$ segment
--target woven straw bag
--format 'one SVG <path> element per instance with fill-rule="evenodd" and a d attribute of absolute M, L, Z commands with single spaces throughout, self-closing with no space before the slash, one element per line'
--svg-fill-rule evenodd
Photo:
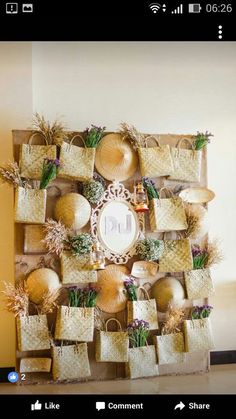
<path fill-rule="evenodd" d="M 94 307 L 77 307 L 59 306 L 57 313 L 55 331 L 55 339 L 62 340 L 74 341 L 89 342 L 93 341 L 94 325 Z"/>
<path fill-rule="evenodd" d="M 20 371 L 21 373 L 40 372 L 50 372 L 51 368 L 51 362 L 52 362 L 51 358 L 22 358 L 20 361 Z"/>
<path fill-rule="evenodd" d="M 49 349 L 50 347 L 49 333 L 48 328 L 47 319 L 46 315 L 34 315 L 30 316 L 20 316 L 16 318 L 17 333 L 18 345 L 19 351 L 23 351 L 40 350 Z"/>
<path fill-rule="evenodd" d="M 193 262 L 191 248 L 190 240 L 188 239 L 166 240 L 165 238 L 164 243 L 164 250 L 159 260 L 159 272 L 182 272 L 191 270 L 193 267 Z"/>
<path fill-rule="evenodd" d="M 181 198 L 173 195 L 173 192 L 169 189 L 164 187 L 160 189 L 159 195 L 159 199 L 155 198 L 150 201 L 150 207 L 149 216 L 151 231 L 158 232 L 180 230 L 185 230 L 188 226 L 185 212 L 183 202 Z M 163 190 L 166 194 L 170 194 L 170 198 L 162 198 Z"/>
<path fill-rule="evenodd" d="M 131 379 L 145 377 L 150 377 L 159 375 L 158 367 L 156 357 L 156 351 L 154 345 L 148 345 L 150 346 L 137 347 L 129 349 L 128 359 L 128 363 L 126 365 L 126 376 Z"/>
<path fill-rule="evenodd" d="M 56 145 L 49 145 L 46 139 L 42 134 L 38 132 L 34 132 L 29 139 L 28 144 L 22 144 L 20 147 L 20 157 L 19 162 L 20 172 L 21 176 L 27 178 L 31 179 L 40 180 L 44 161 L 46 158 L 50 159 L 55 160 L 57 156 L 57 150 Z M 32 141 L 35 136 L 41 136 L 46 144 L 47 145 L 31 145 Z"/>
<path fill-rule="evenodd" d="M 142 287 L 139 287 L 139 290 L 143 292 L 148 300 L 128 301 L 127 304 L 127 322 L 128 324 L 132 322 L 134 319 L 143 320 L 149 323 L 149 328 L 150 330 L 154 330 L 158 329 L 158 322 L 157 315 L 156 300 L 154 299 L 150 299 L 149 295 L 146 289 Z"/>
<path fill-rule="evenodd" d="M 183 333 L 180 332 L 158 336 L 154 336 L 154 342 L 156 347 L 158 362 L 160 364 L 167 364 L 180 363 L 184 362 L 184 338 Z"/>
<path fill-rule="evenodd" d="M 19 223 L 34 224 L 43 224 L 45 221 L 47 192 L 46 189 L 28 189 L 21 187 L 17 187 L 15 194 L 15 206 L 14 210 L 15 214 L 15 222 Z"/>
<path fill-rule="evenodd" d="M 63 178 L 71 180 L 81 181 L 85 181 L 93 178 L 94 165 L 95 159 L 95 148 L 87 148 L 85 144 L 84 139 L 77 133 L 71 140 L 69 144 L 65 142 L 62 143 L 60 150 L 60 163 L 61 167 L 58 174 L 58 178 Z M 72 144 L 76 138 L 80 138 L 85 146 L 83 147 L 79 147 Z"/>
<path fill-rule="evenodd" d="M 201 319 L 189 320 L 184 320 L 183 325 L 184 323 L 185 345 L 186 352 L 192 352 L 208 350 L 214 349 L 214 343 L 212 330 L 211 325 L 209 318 L 205 318 Z"/>
<path fill-rule="evenodd" d="M 85 256 L 77 256 L 68 251 L 64 251 L 61 256 L 61 264 L 62 282 L 63 284 L 97 282 L 97 271 L 86 270 L 86 266 L 89 261 L 89 257 Z"/>
<path fill-rule="evenodd" d="M 167 176 L 173 173 L 173 164 L 169 145 L 160 145 L 156 137 L 152 136 L 148 136 L 145 140 L 146 147 L 142 147 L 138 148 L 138 151 L 140 166 L 141 175 L 143 176 L 152 177 Z M 156 147 L 147 147 L 147 140 L 152 138 L 156 141 Z"/>
<path fill-rule="evenodd" d="M 187 291 L 187 295 L 188 299 L 192 299 L 193 300 L 202 298 L 206 298 L 214 294 L 214 287 L 210 271 L 209 269 L 196 269 L 184 273 L 186 289 Z"/>
<path fill-rule="evenodd" d="M 183 138 L 178 141 L 176 147 L 171 147 L 171 153 L 173 161 L 174 166 L 174 170 L 169 179 L 184 181 L 189 182 L 200 182 L 201 171 L 201 167 L 202 151 L 193 149 L 193 143 L 187 138 Z M 184 149 L 180 148 L 183 141 L 187 141 L 190 145 L 192 149 Z"/>
<path fill-rule="evenodd" d="M 95 354 L 97 362 L 128 362 L 128 354 L 129 342 L 128 333 L 122 331 L 121 325 L 119 321 L 115 318 L 111 318 L 106 321 L 105 331 L 98 331 L 97 334 L 96 339 Z M 108 323 L 113 320 L 118 324 L 120 330 L 115 332 L 108 331 Z"/>
<path fill-rule="evenodd" d="M 90 366 L 89 362 L 87 344 L 82 342 L 81 344 L 71 345 L 66 346 L 52 347 L 52 352 L 53 364 L 52 368 L 53 380 L 72 380 L 91 376 Z"/>

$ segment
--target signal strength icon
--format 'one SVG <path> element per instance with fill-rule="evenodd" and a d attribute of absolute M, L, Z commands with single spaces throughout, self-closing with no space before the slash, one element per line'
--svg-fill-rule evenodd
<path fill-rule="evenodd" d="M 153 3 L 149 5 L 149 7 L 154 14 L 158 12 L 161 8 L 162 6 L 158 3 Z"/>
<path fill-rule="evenodd" d="M 180 4 L 177 8 L 170 12 L 173 14 L 183 14 L 183 4 Z"/>

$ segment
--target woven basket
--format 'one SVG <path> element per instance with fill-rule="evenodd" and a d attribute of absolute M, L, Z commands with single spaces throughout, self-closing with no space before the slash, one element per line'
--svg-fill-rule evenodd
<path fill-rule="evenodd" d="M 128 363 L 126 365 L 126 376 L 131 379 L 145 377 L 150 377 L 159 375 L 158 367 L 156 357 L 156 350 L 154 345 L 148 345 L 150 346 L 137 347 L 129 349 L 128 359 Z"/>
<path fill-rule="evenodd" d="M 183 325 L 184 323 L 185 345 L 186 352 L 194 352 L 214 349 L 214 343 L 211 325 L 209 318 L 202 318 L 204 319 L 188 320 L 184 320 Z"/>
<path fill-rule="evenodd" d="M 89 342 L 93 341 L 94 325 L 94 307 L 87 307 L 83 308 L 79 307 L 75 307 L 59 306 L 57 313 L 55 331 L 55 339 L 72 341 Z"/>
<path fill-rule="evenodd" d="M 82 181 L 86 181 L 93 178 L 94 165 L 95 159 L 95 148 L 79 147 L 72 144 L 77 137 L 81 139 L 85 145 L 83 138 L 78 134 L 71 139 L 70 143 L 63 142 L 60 149 L 60 169 L 58 175 L 59 178 L 63 178 L 71 180 Z"/>
<path fill-rule="evenodd" d="M 46 138 L 42 134 L 38 132 L 34 132 L 29 139 L 28 144 L 22 144 L 20 147 L 20 157 L 19 162 L 20 172 L 21 176 L 27 178 L 31 179 L 40 180 L 41 178 L 44 159 L 48 158 L 49 159 L 55 160 L 57 156 L 57 152 L 56 145 L 48 145 Z M 41 136 L 46 144 L 47 145 L 32 145 L 31 142 L 35 136 Z"/>
<path fill-rule="evenodd" d="M 160 258 L 159 263 L 159 272 L 182 272 L 191 270 L 193 266 L 192 254 L 191 250 L 190 239 L 179 239 L 177 240 L 164 240 L 164 250 Z"/>
<path fill-rule="evenodd" d="M 188 299 L 192 299 L 193 300 L 202 298 L 206 298 L 214 294 L 214 287 L 210 271 L 209 269 L 196 269 L 184 273 L 186 289 L 187 291 L 187 295 Z"/>
<path fill-rule="evenodd" d="M 61 264 L 62 282 L 63 284 L 76 283 L 84 283 L 97 282 L 97 272 L 95 271 L 86 270 L 86 266 L 89 261 L 89 257 L 83 256 L 78 257 L 74 255 L 67 251 L 64 251 L 61 256 Z"/>
<path fill-rule="evenodd" d="M 97 362 L 128 362 L 128 354 L 129 342 L 128 333 L 122 331 L 121 325 L 119 321 L 115 318 L 111 318 L 106 321 L 106 326 L 105 331 L 97 331 L 96 341 L 95 354 Z M 112 332 L 107 330 L 109 322 L 113 320 L 119 325 L 120 331 Z"/>
<path fill-rule="evenodd" d="M 44 228 L 42 225 L 25 225 L 24 228 L 24 254 L 41 254 L 48 253 L 48 250 L 46 244 L 42 241 L 45 239 L 45 235 Z"/>
<path fill-rule="evenodd" d="M 50 372 L 51 368 L 51 362 L 52 362 L 51 358 L 22 358 L 20 361 L 20 371 L 21 373 L 46 372 Z"/>
<path fill-rule="evenodd" d="M 180 333 L 176 333 L 158 336 L 154 336 L 154 342 L 156 347 L 158 362 L 160 364 L 167 364 L 180 363 L 184 362 L 184 338 L 183 333 L 179 332 Z"/>
<path fill-rule="evenodd" d="M 150 330 L 154 330 L 158 329 L 158 322 L 157 315 L 156 300 L 154 299 L 150 299 L 148 293 L 145 288 L 139 286 L 139 290 L 142 290 L 145 294 L 147 298 L 147 300 L 130 301 L 127 302 L 127 322 L 128 324 L 132 322 L 134 319 L 143 320 L 149 323 L 149 328 Z"/>
<path fill-rule="evenodd" d="M 202 151 L 200 150 L 194 150 L 192 142 L 187 138 L 183 138 L 179 140 L 176 146 L 171 148 L 171 153 L 173 161 L 174 166 L 174 170 L 169 179 L 184 181 L 189 182 L 200 182 L 201 171 L 201 167 Z M 183 141 L 187 141 L 191 146 L 192 150 L 179 148 Z"/>
<path fill-rule="evenodd" d="M 15 194 L 15 210 L 14 208 L 15 216 L 15 223 L 38 224 L 42 224 L 45 222 L 46 206 L 46 201 L 47 193 L 46 189 L 28 189 L 21 187 L 17 187 Z"/>
<path fill-rule="evenodd" d="M 172 191 L 167 188 L 162 188 L 159 193 L 159 199 L 152 199 L 150 202 L 150 207 L 149 216 L 151 231 L 158 232 L 166 231 L 183 230 L 187 229 L 187 223 L 186 216 L 182 199 L 174 196 Z M 161 198 L 162 194 L 164 190 L 172 196 L 168 198 Z"/>
<path fill-rule="evenodd" d="M 141 175 L 143 176 L 152 177 L 167 176 L 173 173 L 173 164 L 169 145 L 160 145 L 156 137 L 152 136 L 148 136 L 145 140 L 146 147 L 142 147 L 138 148 L 138 151 L 140 166 Z M 147 140 L 151 139 L 152 137 L 155 141 L 157 146 L 153 147 L 147 147 Z"/>
<path fill-rule="evenodd" d="M 56 203 L 54 212 L 56 220 L 61 221 L 65 226 L 69 228 L 73 228 L 74 230 L 78 230 L 85 226 L 88 222 L 90 218 L 91 214 L 91 207 L 89 203 L 86 198 L 81 195 L 77 193 L 67 193 L 58 199 Z"/>
<path fill-rule="evenodd" d="M 39 350 L 50 349 L 49 333 L 48 328 L 47 319 L 46 315 L 34 315 L 32 316 L 23 316 L 17 317 L 16 321 L 17 331 L 18 345 L 19 351 L 24 351 Z"/>
<path fill-rule="evenodd" d="M 53 364 L 52 368 L 53 380 L 57 381 L 66 380 L 72 380 L 91 376 L 88 354 L 87 345 L 86 343 L 80 343 L 82 344 L 64 346 L 54 347 L 52 349 Z"/>

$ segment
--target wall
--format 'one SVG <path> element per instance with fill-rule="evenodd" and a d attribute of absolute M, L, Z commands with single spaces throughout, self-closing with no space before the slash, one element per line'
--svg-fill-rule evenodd
<path fill-rule="evenodd" d="M 32 117 L 32 49 L 31 44 L 21 43 L 0 43 L 0 115 L 0 164 L 12 159 L 12 139 L 11 130 L 14 128 L 22 129 L 29 125 L 30 118 Z M 2 288 L 2 281 L 14 281 L 14 266 L 13 262 L 14 242 L 13 215 L 13 193 L 12 189 L 5 185 L 0 185 L 0 291 Z M 0 331 L 0 367 L 9 367 L 15 365 L 15 324 L 13 316 L 3 310 L 3 305 L 2 298 L 0 295 L 0 314 L 1 318 Z"/>

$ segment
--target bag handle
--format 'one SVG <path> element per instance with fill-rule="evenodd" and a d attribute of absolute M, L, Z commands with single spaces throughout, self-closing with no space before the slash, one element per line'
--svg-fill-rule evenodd
<path fill-rule="evenodd" d="M 181 232 L 179 231 L 175 231 L 176 237 L 176 239 L 170 239 L 170 240 L 174 240 L 183 239 L 184 238 Z M 167 232 L 163 232 L 162 238 L 163 242 L 165 240 L 169 240 L 167 239 L 166 238 L 166 236 L 169 232 L 170 234 L 170 231 L 165 231 Z"/>
<path fill-rule="evenodd" d="M 159 198 L 160 200 L 162 196 L 162 192 L 165 191 L 172 197 L 170 198 L 174 198 L 175 197 L 173 191 L 170 189 L 166 187 L 162 187 L 159 191 Z M 167 197 L 167 194 L 166 195 Z"/>
<path fill-rule="evenodd" d="M 56 185 L 52 185 L 47 187 L 47 196 L 57 197 L 61 197 L 62 193 L 61 189 Z M 58 192 L 54 193 L 56 194 L 52 193 L 53 194 L 48 193 L 48 191 L 52 190 L 50 191 L 54 190 L 53 189 Z"/>
<path fill-rule="evenodd" d="M 69 143 L 69 146 L 71 146 L 76 138 L 80 138 L 82 141 L 85 149 L 86 148 L 87 148 L 85 141 L 81 135 L 79 134 L 75 134 L 72 138 Z"/>
<path fill-rule="evenodd" d="M 144 140 L 145 146 L 147 149 L 147 140 L 152 139 L 150 138 L 154 139 L 158 147 L 160 147 L 160 144 L 158 140 L 155 136 L 151 135 L 147 136 Z"/>
<path fill-rule="evenodd" d="M 184 141 L 186 141 L 190 146 L 192 150 L 194 150 L 194 146 L 193 142 L 188 138 L 184 137 L 180 139 L 177 141 L 177 142 L 176 146 L 179 150 L 181 146 Z"/>
<path fill-rule="evenodd" d="M 147 300 L 151 300 L 150 299 L 149 295 L 146 289 L 142 286 L 138 287 L 138 293 L 139 293 L 140 289 L 146 297 Z"/>
<path fill-rule="evenodd" d="M 46 143 L 47 146 L 48 144 L 48 142 L 45 136 L 42 132 L 38 131 L 34 131 L 36 132 L 33 132 L 29 138 L 28 143 L 30 145 L 32 145 L 32 141 L 35 136 L 41 136 L 41 138 L 43 138 L 45 143 Z"/>
<path fill-rule="evenodd" d="M 118 325 L 121 332 L 122 330 L 121 323 L 115 318 L 111 318 L 107 320 L 105 324 L 105 331 L 108 332 L 108 325 L 110 321 L 115 321 Z"/>

